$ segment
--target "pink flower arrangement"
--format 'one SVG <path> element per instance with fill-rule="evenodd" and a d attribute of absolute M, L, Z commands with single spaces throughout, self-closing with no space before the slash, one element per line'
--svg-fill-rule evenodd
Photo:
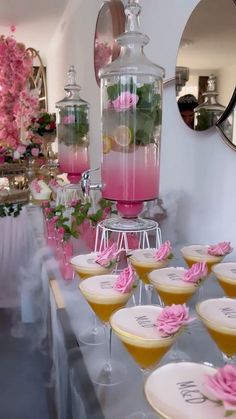
<path fill-rule="evenodd" d="M 155 254 L 155 258 L 157 261 L 161 261 L 166 260 L 166 259 L 171 257 L 172 253 L 171 245 L 170 241 L 165 241 L 156 252 Z"/>
<path fill-rule="evenodd" d="M 55 134 L 56 132 L 56 117 L 54 113 L 51 114 L 45 111 L 46 110 L 41 110 L 39 114 L 36 117 L 32 118 L 30 128 L 34 134 L 37 134 L 42 137 L 46 134 L 51 134 L 49 133 Z"/>
<path fill-rule="evenodd" d="M 111 246 L 99 253 L 95 261 L 100 265 L 104 267 L 109 267 L 114 263 L 116 262 L 117 251 L 117 247 L 116 243 L 113 243 Z"/>
<path fill-rule="evenodd" d="M 207 276 L 208 272 L 208 270 L 206 262 L 197 262 L 192 265 L 192 267 L 185 272 L 183 277 L 183 281 L 195 283 L 199 282 L 201 280 Z"/>
<path fill-rule="evenodd" d="M 129 293 L 131 290 L 135 281 L 135 274 L 133 268 L 130 266 L 129 266 L 122 271 L 118 277 L 114 285 L 114 289 L 122 293 Z"/>
<path fill-rule="evenodd" d="M 184 305 L 177 304 L 179 305 L 172 304 L 174 305 L 164 307 L 156 321 L 156 325 L 159 331 L 163 337 L 168 337 L 173 335 L 179 331 L 181 327 L 189 323 L 195 319 L 189 319 L 189 310 L 184 303 Z"/>
<path fill-rule="evenodd" d="M 119 112 L 131 109 L 136 107 L 136 105 L 139 99 L 139 97 L 135 94 L 128 92 L 122 92 L 116 99 L 112 101 L 112 105 L 115 110 L 115 111 Z"/>
<path fill-rule="evenodd" d="M 208 250 L 208 254 L 210 255 L 217 256 L 224 256 L 232 252 L 233 248 L 231 247 L 230 242 L 221 242 L 217 244 L 209 246 Z"/>
<path fill-rule="evenodd" d="M 2 35 L 0 38 L 0 60 L 1 64 L 0 69 L 0 84 L 1 88 L 0 105 L 0 145 L 12 150 L 16 149 L 19 143 L 20 135 L 20 130 L 25 130 L 26 132 L 32 118 L 37 111 L 38 103 L 38 98 L 33 94 L 27 90 L 27 80 L 28 80 L 32 70 L 32 60 L 24 45 L 16 41 L 12 36 L 6 38 Z"/>
<path fill-rule="evenodd" d="M 205 378 L 205 385 L 211 395 L 217 399 L 217 401 L 221 402 L 225 408 L 226 412 L 232 413 L 236 413 L 236 365 L 226 365 L 222 368 L 218 369 L 214 375 L 207 375 Z"/>

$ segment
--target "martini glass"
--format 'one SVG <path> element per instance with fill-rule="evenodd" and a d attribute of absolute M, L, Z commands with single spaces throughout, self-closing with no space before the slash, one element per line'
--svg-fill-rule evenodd
<path fill-rule="evenodd" d="M 111 273 L 113 268 L 106 268 L 100 265 L 95 261 L 98 255 L 98 252 L 94 252 L 84 255 L 79 255 L 72 258 L 70 262 L 75 272 L 77 273 L 81 280 L 87 280 L 88 277 Z M 93 314 L 93 327 L 86 330 L 80 334 L 79 338 L 82 343 L 90 345 L 99 345 L 104 343 L 104 332 L 102 326 L 98 325 L 97 321 L 97 317 Z"/>
<path fill-rule="evenodd" d="M 186 281 L 183 280 L 184 274 L 188 271 L 184 268 L 180 267 L 171 267 L 167 268 L 164 268 L 152 271 L 148 276 L 151 283 L 156 290 L 164 305 L 181 304 L 185 304 L 193 295 L 198 289 L 200 284 Z"/>
<path fill-rule="evenodd" d="M 152 301 L 152 297 L 153 285 L 150 283 L 148 274 L 154 270 L 159 269 L 165 267 L 169 264 L 169 259 L 167 259 L 160 261 L 155 260 L 154 254 L 156 251 L 156 249 L 152 249 L 148 248 L 149 249 L 138 249 L 134 250 L 129 258 L 131 264 L 135 270 L 136 273 L 142 282 L 141 281 L 140 287 L 142 287 L 142 283 L 144 284 L 146 293 L 146 303 L 151 306 Z M 141 304 L 141 301 L 138 302 Z"/>
<path fill-rule="evenodd" d="M 140 306 L 127 307 L 119 310 L 112 315 L 110 319 L 110 323 L 113 330 L 143 372 L 148 372 L 152 370 L 171 347 L 177 339 L 178 333 L 167 337 L 163 337 L 158 330 L 157 326 L 155 326 L 155 322 L 163 309 L 159 306 L 147 305 L 138 305 Z"/>
<path fill-rule="evenodd" d="M 210 335 L 218 347 L 222 354 L 223 358 L 226 363 L 236 363 L 236 299 L 227 298 L 226 296 L 222 298 L 214 299 L 209 299 L 201 302 L 196 305 L 196 310 L 198 315 L 206 327 Z"/>
<path fill-rule="evenodd" d="M 228 297 L 235 298 L 236 298 L 236 263 L 221 263 L 213 266 L 212 269 L 213 272 L 217 278 L 220 285 L 223 289 L 225 293 Z"/>
<path fill-rule="evenodd" d="M 111 275 L 102 275 L 91 277 L 80 283 L 79 286 L 81 292 L 95 313 L 104 325 L 106 340 L 106 348 L 105 363 L 102 368 L 100 366 L 96 366 L 91 372 L 91 378 L 93 382 L 100 385 L 109 386 L 115 385 L 120 383 L 124 380 L 125 374 L 125 370 L 122 364 L 119 362 L 112 360 L 111 355 L 111 344 L 112 330 L 109 323 L 109 319 L 113 312 L 125 306 L 132 294 L 132 291 L 122 293 L 116 290 L 114 286 L 119 275 Z"/>
<path fill-rule="evenodd" d="M 181 249 L 181 252 L 184 259 L 188 266 L 191 267 L 194 263 L 199 262 L 206 262 L 208 268 L 208 272 L 210 275 L 212 266 L 216 264 L 221 262 L 223 260 L 224 256 L 219 256 L 207 254 L 210 246 L 208 245 L 189 245 L 191 246 L 186 246 Z"/>

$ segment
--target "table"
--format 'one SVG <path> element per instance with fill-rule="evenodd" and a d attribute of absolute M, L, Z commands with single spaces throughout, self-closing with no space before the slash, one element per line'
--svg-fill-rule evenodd
<path fill-rule="evenodd" d="M 144 412 L 150 418 L 159 418 L 146 401 L 143 390 L 143 377 L 136 364 L 117 338 L 113 336 L 112 347 L 113 358 L 123 363 L 127 372 L 126 379 L 122 384 L 110 387 L 93 385 L 89 376 L 91 369 L 95 363 L 104 363 L 104 345 L 94 347 L 81 344 L 79 338 L 80 334 L 92 321 L 92 313 L 87 303 L 80 293 L 78 286 L 78 277 L 69 282 L 64 281 L 55 267 L 48 274 L 52 334 L 53 356 L 55 383 L 56 404 L 59 419 L 141 419 Z M 221 367 L 223 363 L 219 350 L 206 332 L 200 321 L 196 320 L 190 327 L 188 332 L 184 333 L 173 347 L 162 360 L 161 364 L 178 359 L 212 363 Z M 219 297 L 224 294 L 212 274 L 204 285 L 204 298 Z M 38 227 L 37 218 L 31 212 L 31 218 L 34 223 L 34 233 L 41 247 L 43 243 L 43 233 Z M 179 255 L 178 246 L 174 251 L 176 258 L 173 265 L 184 264 Z M 197 296 L 194 296 L 191 301 L 191 311 L 193 312 Z M 153 302 L 158 303 L 154 296 Z M 53 260 L 50 255 L 51 265 Z M 43 260 L 42 265 L 47 263 Z M 40 216 L 39 211 L 36 216 Z"/>

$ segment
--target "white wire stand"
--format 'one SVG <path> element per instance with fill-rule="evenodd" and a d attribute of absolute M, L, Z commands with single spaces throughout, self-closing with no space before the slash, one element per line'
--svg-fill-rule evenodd
<path fill-rule="evenodd" d="M 159 248 L 162 242 L 161 230 L 157 222 L 152 220 L 147 220 L 139 218 L 132 220 L 119 217 L 107 219 L 102 221 L 97 225 L 95 241 L 95 251 L 99 252 L 105 249 L 109 246 L 109 241 L 112 234 L 113 241 L 117 242 L 117 247 L 118 251 L 123 249 L 127 252 L 130 250 L 129 245 L 129 239 L 130 235 L 135 235 L 137 238 L 137 249 L 143 249 L 152 247 Z"/>
<path fill-rule="evenodd" d="M 144 249 L 154 247 L 159 248 L 162 242 L 161 229 L 156 221 L 143 219 L 139 218 L 135 219 L 126 219 L 121 217 L 117 217 L 104 220 L 97 225 L 95 241 L 95 251 L 99 252 L 105 249 L 109 246 L 110 239 L 117 243 L 117 250 L 119 251 L 123 249 L 127 252 L 135 249 L 131 249 L 129 245 L 129 239 L 131 235 L 136 235 L 137 249 Z M 152 292 L 153 286 L 150 284 L 145 285 L 147 304 L 151 304 Z M 141 304 L 142 296 L 142 282 L 140 279 L 139 286 L 138 304 Z M 133 294 L 133 302 L 136 306 L 135 296 Z M 118 271 L 118 267 L 116 267 L 116 271 Z"/>
<path fill-rule="evenodd" d="M 70 205 L 71 201 L 75 201 L 81 199 L 83 199 L 83 196 L 80 183 L 78 184 L 69 184 L 57 189 L 56 194 L 57 192 L 56 202 L 56 206 L 60 205 L 64 205 L 67 209 Z"/>

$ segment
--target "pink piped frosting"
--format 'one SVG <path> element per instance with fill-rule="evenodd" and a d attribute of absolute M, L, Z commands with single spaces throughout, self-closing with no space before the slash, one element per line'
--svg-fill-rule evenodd
<path fill-rule="evenodd" d="M 171 336 L 178 332 L 182 326 L 186 325 L 195 319 L 189 319 L 189 310 L 184 303 L 184 305 L 177 304 L 179 305 L 172 304 L 174 305 L 164 307 L 155 323 L 160 333 L 164 337 Z"/>
<path fill-rule="evenodd" d="M 209 246 L 208 250 L 208 254 L 210 255 L 217 256 L 224 256 L 232 252 L 233 248 L 231 246 L 230 242 L 221 242 L 217 244 Z"/>
<path fill-rule="evenodd" d="M 135 108 L 137 103 L 139 99 L 139 97 L 135 94 L 128 92 L 122 92 L 116 99 L 112 101 L 112 104 L 115 110 L 118 112 L 124 111 L 130 109 Z"/>
<path fill-rule="evenodd" d="M 130 266 L 129 266 L 122 271 L 118 277 L 114 285 L 114 289 L 122 293 L 129 293 L 131 290 L 135 281 L 135 274 L 133 268 Z"/>
<path fill-rule="evenodd" d="M 222 368 L 219 368 L 214 375 L 210 375 L 205 377 L 205 385 L 210 394 L 214 397 L 220 402 L 222 403 L 226 411 L 232 412 L 236 412 L 236 365 L 226 365 Z"/>
<path fill-rule="evenodd" d="M 115 262 L 116 262 L 117 252 L 117 247 L 116 243 L 113 243 L 113 244 L 98 254 L 98 255 L 95 261 L 100 265 L 104 267 L 110 267 L 111 264 Z"/>
<path fill-rule="evenodd" d="M 40 193 L 42 189 L 40 185 L 36 179 L 32 181 L 31 184 L 32 189 L 37 193 Z"/>
<path fill-rule="evenodd" d="M 156 252 L 154 258 L 158 261 L 162 261 L 166 259 L 170 256 L 172 251 L 171 246 L 171 245 L 170 241 L 165 241 Z"/>
<path fill-rule="evenodd" d="M 192 267 L 185 272 L 183 277 L 183 281 L 194 283 L 196 283 L 207 276 L 208 272 L 208 270 L 206 262 L 197 262 L 192 265 Z"/>

